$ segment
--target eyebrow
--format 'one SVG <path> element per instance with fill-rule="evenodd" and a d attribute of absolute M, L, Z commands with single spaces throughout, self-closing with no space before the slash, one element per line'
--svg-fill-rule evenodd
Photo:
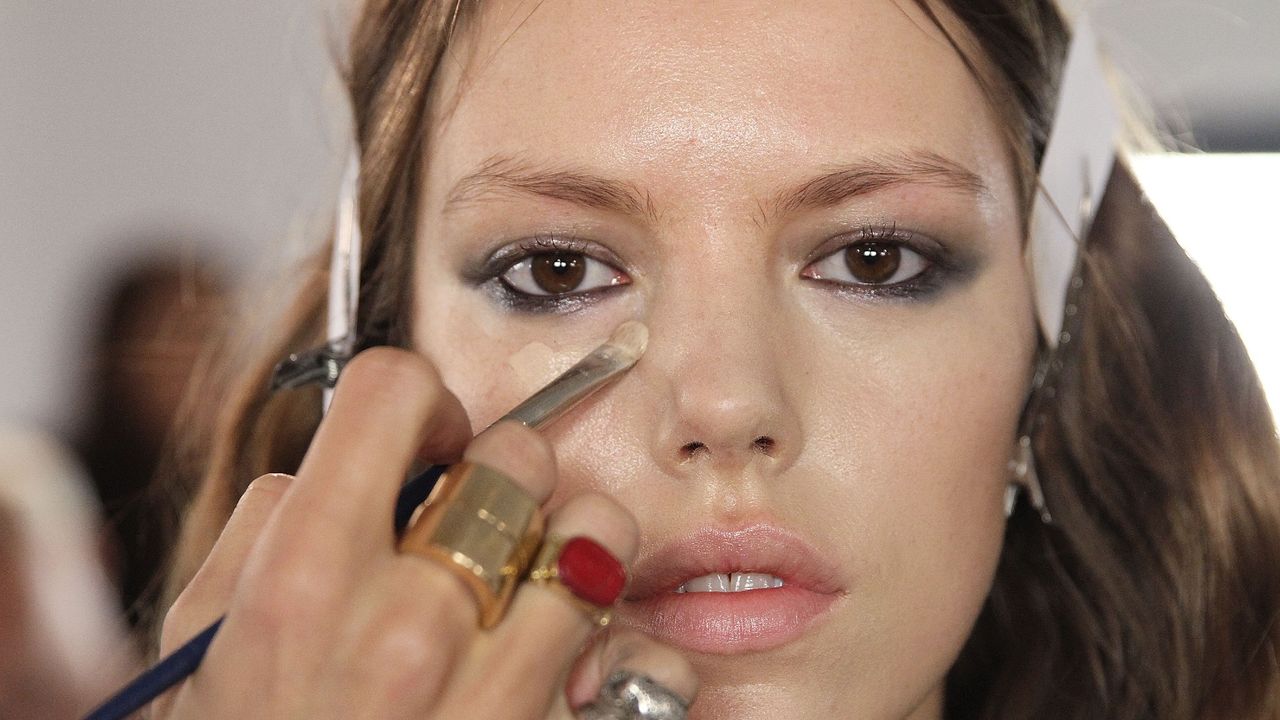
<path fill-rule="evenodd" d="M 448 195 L 444 208 L 446 214 L 457 207 L 478 201 L 492 195 L 514 194 L 527 194 L 567 201 L 581 206 L 656 220 L 657 212 L 652 198 L 633 184 L 574 169 L 552 169 L 541 167 L 512 156 L 493 156 L 484 162 L 478 169 L 459 180 Z"/>
<path fill-rule="evenodd" d="M 991 197 L 991 192 L 980 176 L 956 162 L 931 151 L 901 151 L 881 154 L 834 167 L 814 178 L 776 194 L 769 202 L 761 204 L 762 221 L 767 221 L 772 216 L 830 207 L 858 196 L 901 185 L 922 184 L 958 191 L 978 198 Z"/>
<path fill-rule="evenodd" d="M 934 152 L 922 151 L 904 151 L 881 154 L 828 168 L 822 174 L 779 192 L 759 204 L 761 225 L 767 224 L 773 217 L 834 206 L 858 196 L 905 184 L 924 184 L 962 192 L 979 198 L 992 196 L 989 188 L 976 173 Z M 658 214 L 653 198 L 634 184 L 575 169 L 542 167 L 513 156 L 499 155 L 488 159 L 476 170 L 458 181 L 447 197 L 444 208 L 446 214 L 459 207 L 494 195 L 525 194 L 566 201 L 585 207 L 619 213 L 656 222 Z"/>

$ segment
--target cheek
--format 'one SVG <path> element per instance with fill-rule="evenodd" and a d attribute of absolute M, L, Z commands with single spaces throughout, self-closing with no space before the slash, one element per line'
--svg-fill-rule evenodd
<path fill-rule="evenodd" d="M 471 420 L 473 433 L 477 433 L 497 420 L 570 367 L 592 348 L 555 349 L 537 339 L 520 345 L 524 338 L 514 338 L 509 341 L 482 344 L 474 343 L 469 348 L 455 347 L 440 351 L 418 344 L 417 350 L 427 356 L 437 366 L 446 387 L 460 399 Z"/>
<path fill-rule="evenodd" d="M 422 245 L 415 282 L 415 301 L 412 334 L 414 349 L 434 363 L 448 389 L 459 398 L 471 419 L 473 432 L 479 432 L 536 392 L 607 340 L 622 321 L 631 319 L 635 310 L 629 305 L 585 308 L 571 317 L 514 312 L 503 308 L 482 290 L 464 285 L 449 271 L 450 261 L 428 241 Z"/>
<path fill-rule="evenodd" d="M 862 337 L 877 350 L 860 353 L 861 369 L 852 383 L 847 359 L 827 361 L 820 374 L 826 387 L 814 417 L 841 418 L 816 432 L 813 459 L 822 469 L 807 475 L 837 479 L 816 490 L 807 505 L 827 510 L 810 520 L 816 525 L 834 524 L 858 581 L 845 610 L 845 641 L 864 655 L 868 687 L 900 685 L 904 678 L 916 678 L 922 693 L 947 672 L 965 641 L 987 595 L 1002 546 L 1004 522 L 1002 499 L 1008 479 L 1007 465 L 1032 363 L 1035 334 L 1029 312 L 1030 302 L 1021 285 L 1011 284 L 1008 293 L 986 294 L 982 302 L 954 304 L 961 311 L 941 313 L 936 321 Z"/>
<path fill-rule="evenodd" d="M 966 353 L 954 347 L 946 362 L 948 370 L 915 375 L 917 405 L 886 424 L 894 467 L 875 474 L 884 480 L 877 517 L 867 519 L 881 545 L 870 552 L 879 562 L 875 587 L 887 621 L 895 625 L 893 636 L 901 646 L 920 651 L 904 655 L 936 660 L 939 671 L 948 668 L 966 637 L 988 592 L 1002 544 L 1004 522 L 1002 502 L 1021 393 L 1013 389 L 1019 387 L 1020 368 L 1009 367 L 1007 375 L 995 378 L 986 353 Z"/>
<path fill-rule="evenodd" d="M 459 398 L 470 417 L 473 432 L 479 432 L 566 370 L 599 343 L 595 337 L 544 333 L 497 318 L 464 292 L 435 292 L 423 282 L 420 286 L 418 312 L 413 327 L 414 349 L 432 361 L 440 373 L 445 386 Z"/>

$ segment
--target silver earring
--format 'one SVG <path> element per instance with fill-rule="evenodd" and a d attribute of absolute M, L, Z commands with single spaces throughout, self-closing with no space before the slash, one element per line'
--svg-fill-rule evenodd
<path fill-rule="evenodd" d="M 1009 467 L 1012 477 L 1006 489 L 1004 499 L 1004 509 L 1006 518 L 1011 517 L 1020 490 L 1026 488 L 1032 508 L 1036 510 L 1044 524 L 1052 524 L 1052 517 L 1048 509 L 1035 464 L 1034 453 L 1030 436 L 1025 434 L 1020 436 L 1015 447 L 1014 458 L 1010 460 Z"/>
<path fill-rule="evenodd" d="M 1003 503 L 1004 511 L 1004 515 L 1006 519 L 1010 518 L 1017 501 L 1020 486 L 1015 481 L 1011 481 L 1006 485 Z"/>

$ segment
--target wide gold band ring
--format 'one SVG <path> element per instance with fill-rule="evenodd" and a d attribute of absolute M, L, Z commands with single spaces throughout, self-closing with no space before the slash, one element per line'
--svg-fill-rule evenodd
<path fill-rule="evenodd" d="M 400 551 L 421 556 L 436 561 L 459 577 L 473 594 L 478 604 L 480 628 L 488 629 L 497 624 L 505 613 L 518 582 L 529 566 L 542 538 L 544 519 L 537 503 L 512 480 L 494 469 L 474 463 L 462 462 L 450 467 L 412 518 L 398 545 Z"/>

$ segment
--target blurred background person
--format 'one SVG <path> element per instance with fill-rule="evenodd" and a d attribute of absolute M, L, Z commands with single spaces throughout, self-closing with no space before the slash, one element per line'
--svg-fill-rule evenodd
<path fill-rule="evenodd" d="M 7 649 L 0 660 L 0 718 L 61 718 L 83 713 L 137 667 L 147 641 L 136 629 L 147 618 L 140 614 L 163 568 L 179 499 L 170 495 L 183 486 L 181 458 L 169 441 L 177 418 L 198 415 L 199 403 L 182 412 L 187 387 L 226 317 L 228 286 L 214 262 L 162 251 L 141 255 L 104 276 L 90 336 L 84 339 L 80 429 L 66 442 L 48 433 L 10 428 L 0 433 L 0 645 Z"/>
<path fill-rule="evenodd" d="M 174 458 L 164 458 L 190 380 L 204 354 L 221 331 L 228 305 L 227 285 L 212 262 L 159 254 L 125 267 L 109 287 L 89 353 L 83 423 L 74 444 L 102 505 L 108 536 L 109 555 L 120 589 L 120 601 L 132 626 L 139 622 L 137 602 L 146 592 L 163 563 L 167 498 L 151 491 L 158 472 L 167 474 L 182 472 Z"/>
<path fill-rule="evenodd" d="M 137 669 L 139 649 L 121 616 L 117 592 L 102 560 L 102 514 L 81 467 L 65 447 L 47 434 L 0 427 L 0 649 L 0 717 L 33 720 L 68 718 L 84 712 Z"/>

